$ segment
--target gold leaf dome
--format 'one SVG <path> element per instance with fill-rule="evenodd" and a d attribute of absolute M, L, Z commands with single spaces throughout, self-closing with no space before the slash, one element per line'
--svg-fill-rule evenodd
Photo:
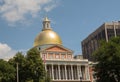
<path fill-rule="evenodd" d="M 34 47 L 43 45 L 48 44 L 57 44 L 61 45 L 62 43 L 61 39 L 60 39 L 59 35 L 50 28 L 50 22 L 48 18 L 46 17 L 43 22 L 43 28 L 41 32 L 39 33 L 35 39 L 34 43 Z"/>

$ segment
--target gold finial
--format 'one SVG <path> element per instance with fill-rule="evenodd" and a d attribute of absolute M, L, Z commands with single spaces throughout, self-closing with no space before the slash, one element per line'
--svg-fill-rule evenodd
<path fill-rule="evenodd" d="M 50 21 L 47 16 L 46 16 L 43 21 Z"/>

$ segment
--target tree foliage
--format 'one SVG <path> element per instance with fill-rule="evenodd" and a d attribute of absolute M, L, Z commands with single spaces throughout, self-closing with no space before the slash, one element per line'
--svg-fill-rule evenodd
<path fill-rule="evenodd" d="M 52 82 L 52 81 L 49 75 L 46 75 L 44 82 Z"/>
<path fill-rule="evenodd" d="M 24 68 L 26 64 L 26 60 L 24 56 L 21 52 L 17 52 L 19 53 L 15 53 L 17 54 L 7 62 L 10 64 L 16 69 L 15 72 L 16 73 L 15 76 L 16 77 L 15 82 L 17 81 L 17 62 L 18 64 L 18 68 L 19 76 L 19 80 L 20 82 L 24 82 L 25 78 L 23 75 L 25 72 Z"/>
<path fill-rule="evenodd" d="M 13 58 L 8 61 L 10 65 L 12 65 L 16 70 L 17 65 L 16 67 L 17 62 L 18 64 L 19 70 L 18 68 L 19 76 L 19 82 L 38 82 L 45 81 L 45 78 L 44 80 L 46 73 L 44 67 L 44 65 L 42 59 L 40 58 L 40 54 L 38 50 L 35 48 L 30 49 L 27 53 L 25 57 L 21 52 L 19 52 L 13 57 Z M 15 78 L 16 76 L 16 72 L 17 72 L 15 69 Z M 16 82 L 17 79 L 16 79 L 12 82 Z"/>
<path fill-rule="evenodd" d="M 0 82 L 13 82 L 15 79 L 15 68 L 6 61 L 5 61 L 2 59 L 0 59 Z"/>
<path fill-rule="evenodd" d="M 26 67 L 28 75 L 30 75 L 30 78 L 28 79 L 33 79 L 34 82 L 38 82 L 42 79 L 44 79 L 45 75 L 45 71 L 42 59 L 40 58 L 40 54 L 36 48 L 34 48 L 30 49 L 27 53 L 26 59 L 27 63 L 26 61 Z"/>
<path fill-rule="evenodd" d="M 99 49 L 94 52 L 93 57 L 96 59 L 97 63 L 97 65 L 96 63 L 94 67 L 95 69 L 95 75 L 97 78 L 97 82 L 120 82 L 120 37 L 116 37 L 111 39 L 107 42 L 105 41 L 101 41 Z"/>

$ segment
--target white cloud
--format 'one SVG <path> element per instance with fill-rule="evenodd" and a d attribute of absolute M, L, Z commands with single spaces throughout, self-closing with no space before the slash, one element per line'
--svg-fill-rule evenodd
<path fill-rule="evenodd" d="M 49 12 L 50 11 L 58 5 L 49 5 L 44 8 L 46 12 Z"/>
<path fill-rule="evenodd" d="M 11 47 L 6 44 L 0 43 L 0 59 L 4 59 L 7 60 L 13 57 L 17 52 L 17 51 L 12 49 Z"/>
<path fill-rule="evenodd" d="M 0 7 L 0 11 L 1 17 L 8 21 L 9 22 L 14 22 L 26 20 L 26 15 L 28 14 L 32 16 L 30 17 L 36 17 L 39 12 L 43 12 L 44 11 L 48 12 L 52 10 L 52 9 L 56 7 L 55 3 L 53 3 L 53 0 L 2 0 L 0 3 L 1 3 Z"/>

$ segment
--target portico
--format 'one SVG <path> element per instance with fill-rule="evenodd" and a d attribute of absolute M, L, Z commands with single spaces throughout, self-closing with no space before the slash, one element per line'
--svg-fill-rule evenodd
<path fill-rule="evenodd" d="M 79 59 L 65 60 L 64 61 L 59 59 L 56 60 L 55 58 L 54 61 L 50 60 L 47 59 L 45 64 L 46 70 L 48 74 L 52 79 L 54 81 L 58 81 L 56 82 L 61 81 L 80 81 L 80 75 L 82 75 L 83 82 L 84 80 L 85 82 L 90 80 L 89 75 L 89 69 L 88 65 L 87 60 L 82 60 L 80 61 Z"/>

